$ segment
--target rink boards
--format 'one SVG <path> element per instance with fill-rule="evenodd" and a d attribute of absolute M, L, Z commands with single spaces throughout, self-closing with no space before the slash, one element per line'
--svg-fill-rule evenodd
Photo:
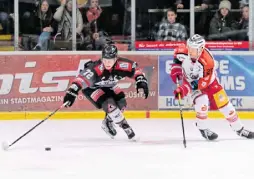
<path fill-rule="evenodd" d="M 100 52 L 76 52 L 71 52 L 41 52 L 12 52 L 0 53 L 0 119 L 42 119 L 61 105 L 66 91 L 74 78 L 83 67 L 86 62 L 90 60 L 97 60 L 101 54 Z M 120 56 L 136 61 L 143 70 L 148 80 L 150 90 L 148 99 L 143 99 L 142 93 L 137 94 L 134 81 L 131 79 L 124 79 L 119 82 L 119 86 L 125 93 L 128 105 L 125 114 L 126 118 L 131 119 L 143 118 L 146 119 L 169 119 L 180 118 L 178 102 L 174 99 L 173 90 L 175 87 L 169 76 L 171 63 L 173 59 L 172 52 L 121 52 Z M 216 70 L 218 74 L 218 79 L 226 91 L 232 104 L 237 109 L 239 116 L 243 119 L 254 119 L 254 74 L 253 70 L 254 62 L 254 52 L 240 52 L 225 52 L 214 52 L 214 56 L 216 60 Z M 72 107 L 67 109 L 63 109 L 56 114 L 52 119 L 100 119 L 104 118 L 104 113 L 95 109 L 81 93 Z M 184 110 L 184 119 L 191 119 L 195 118 L 195 113 L 190 107 L 187 101 L 182 101 Z M 218 112 L 210 112 L 209 117 L 215 119 L 224 117 Z"/>
<path fill-rule="evenodd" d="M 180 111 L 125 111 L 124 114 L 127 119 L 163 119 L 167 120 L 176 119 L 180 119 Z M 81 120 L 102 119 L 105 117 L 105 113 L 100 111 L 85 111 L 81 112 L 58 112 L 53 116 L 49 119 L 63 119 L 72 120 L 77 119 Z M 22 120 L 26 119 L 28 120 L 39 119 L 43 119 L 48 116 L 50 112 L 1 112 L 0 115 L 0 120 Z M 239 111 L 238 114 L 241 119 L 246 119 L 250 120 L 254 119 L 254 112 L 248 111 Z M 194 111 L 183 111 L 183 115 L 184 119 L 194 119 L 195 115 Z M 221 119 L 224 117 L 217 111 L 213 111 L 215 112 L 209 112 L 209 118 L 214 119 Z"/>

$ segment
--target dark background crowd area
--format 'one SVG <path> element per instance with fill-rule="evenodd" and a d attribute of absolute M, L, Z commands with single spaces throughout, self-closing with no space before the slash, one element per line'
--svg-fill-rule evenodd
<path fill-rule="evenodd" d="M 249 11 L 249 4 L 248 0 L 195 0 L 195 27 L 190 27 L 190 1 L 182 0 L 136 0 L 136 41 L 185 41 L 190 35 L 191 28 L 195 28 L 194 32 L 202 35 L 208 40 L 244 41 L 248 41 Z M 72 0 L 19 0 L 19 50 L 71 50 L 72 46 Z M 76 28 L 77 50 L 101 50 L 102 46 L 108 43 L 115 43 L 125 50 L 129 50 L 131 42 L 131 0 L 77 0 Z M 14 22 L 14 0 L 0 0 L 0 38 L 1 46 L 13 46 Z"/>

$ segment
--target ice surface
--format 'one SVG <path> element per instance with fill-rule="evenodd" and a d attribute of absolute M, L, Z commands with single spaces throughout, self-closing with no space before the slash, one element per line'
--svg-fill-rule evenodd
<path fill-rule="evenodd" d="M 182 142 L 182 133 L 180 120 L 129 120 L 129 122 L 136 132 L 140 137 L 140 141 L 136 143 L 128 141 L 124 132 L 118 128 L 118 136 L 113 140 L 108 137 L 101 128 L 101 120 L 50 120 L 44 123 L 27 136 L 14 145 L 9 151 L 0 151 L 0 178 L 7 177 L 10 179 L 23 178 L 29 179 L 40 178 L 56 179 L 56 178 L 79 179 L 100 179 L 104 178 L 117 179 L 187 179 L 192 178 L 199 179 L 236 178 L 253 178 L 254 148 L 254 140 L 243 139 L 237 136 L 231 129 L 226 121 L 222 120 L 210 120 L 208 122 L 212 129 L 219 134 L 219 139 L 215 142 L 208 142 L 203 139 L 194 125 L 194 120 L 186 120 L 185 125 L 187 141 L 187 149 L 184 148 Z M 5 141 L 11 143 L 22 134 L 35 125 L 38 121 L 24 121 L 0 121 L 0 142 Z M 254 130 L 254 121 L 243 121 L 246 127 Z M 46 147 L 52 147 L 51 152 L 43 150 Z"/>

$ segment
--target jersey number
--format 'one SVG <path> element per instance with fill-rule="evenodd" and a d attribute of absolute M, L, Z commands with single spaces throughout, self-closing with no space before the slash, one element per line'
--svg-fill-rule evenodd
<path fill-rule="evenodd" d="M 87 79 L 91 79 L 93 77 L 94 73 L 89 69 L 87 69 L 83 74 L 83 76 L 87 78 Z"/>

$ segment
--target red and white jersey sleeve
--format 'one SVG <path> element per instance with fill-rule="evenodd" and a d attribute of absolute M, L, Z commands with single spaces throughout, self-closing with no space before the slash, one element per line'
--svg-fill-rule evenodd
<path fill-rule="evenodd" d="M 189 58 L 188 55 L 188 50 L 186 46 L 184 45 L 182 45 L 180 46 L 174 50 L 174 64 L 180 64 L 185 60 Z"/>

